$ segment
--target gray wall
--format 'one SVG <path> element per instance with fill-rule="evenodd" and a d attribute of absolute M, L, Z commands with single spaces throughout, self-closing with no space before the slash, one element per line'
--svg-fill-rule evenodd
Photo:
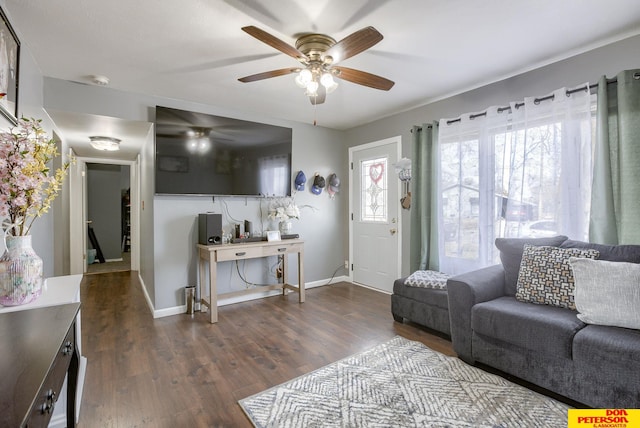
<path fill-rule="evenodd" d="M 404 156 L 411 157 L 411 129 L 413 125 L 419 125 L 445 118 L 454 118 L 464 113 L 480 111 L 494 105 L 505 105 L 512 101 L 522 100 L 524 97 L 544 95 L 558 88 L 575 86 L 586 82 L 595 83 L 602 74 L 612 77 L 622 70 L 640 67 L 640 36 L 636 36 L 529 72 L 439 101 L 433 102 L 406 112 L 385 118 L 360 127 L 346 131 L 346 145 L 353 146 L 398 135 L 402 136 Z M 402 272 L 409 275 L 409 242 L 410 236 L 409 211 L 403 210 L 403 261 Z"/>
<path fill-rule="evenodd" d="M 102 253 L 107 260 L 121 259 L 121 223 L 122 219 L 121 204 L 121 196 L 123 191 L 129 187 L 129 166 L 105 164 L 87 163 L 87 218 L 92 221 L 92 225 Z"/>
<path fill-rule="evenodd" d="M 46 77 L 44 81 L 44 103 L 47 108 L 117 117 L 130 120 L 153 121 L 156 104 L 171 107 L 289 127 L 293 129 L 292 171 L 303 170 L 309 178 L 317 171 L 326 177 L 333 172 L 343 179 L 342 189 L 347 189 L 347 149 L 344 144 L 344 132 L 206 105 L 124 92 L 111 89 L 80 84 Z M 211 211 L 226 214 L 221 198 L 217 198 L 214 204 L 209 197 L 153 196 L 153 143 L 151 138 L 141 153 L 141 190 L 144 207 L 141 211 L 141 274 L 149 295 L 156 309 L 170 308 L 183 303 L 182 287 L 196 283 L 196 262 L 195 245 L 197 241 L 196 218 L 198 213 Z M 294 232 L 300 234 L 305 241 L 305 282 L 321 281 L 329 278 L 343 265 L 348 253 L 347 192 L 343 190 L 333 201 L 324 193 L 316 197 L 307 190 L 295 195 L 296 203 L 302 207 L 302 219 L 294 221 Z M 265 202 L 257 198 L 224 198 L 230 215 L 224 223 L 247 219 L 259 225 L 261 216 L 260 204 Z M 220 291 L 245 288 L 235 271 L 235 264 L 228 263 L 220 268 Z M 245 267 L 249 280 L 261 281 L 274 260 L 247 262 Z M 343 267 L 337 275 L 347 274 Z"/>
<path fill-rule="evenodd" d="M 33 247 L 36 252 L 43 260 L 43 269 L 45 277 L 69 273 L 69 248 L 68 241 L 69 233 L 68 182 L 65 181 L 62 187 L 61 195 L 53 202 L 51 210 L 35 221 L 31 231 Z M 43 80 L 39 68 L 35 62 L 27 46 L 23 44 L 20 51 L 20 71 L 18 116 L 32 117 L 42 120 L 42 127 L 52 138 L 57 130 L 43 108 Z M 0 5 L 11 23 L 11 16 L 5 5 L 5 0 L 0 0 Z M 59 145 L 60 153 L 66 153 L 68 149 L 67 145 L 62 140 Z M 6 128 L 11 125 L 4 118 L 0 118 L 0 127 Z M 17 36 L 21 40 L 21 30 L 14 26 Z M 58 159 L 53 164 L 54 168 L 60 166 L 62 161 Z"/>
<path fill-rule="evenodd" d="M 167 290 L 173 290 L 172 294 L 165 293 L 156 297 L 158 307 L 171 307 L 179 299 L 182 287 L 189 284 L 196 284 L 197 257 L 195 245 L 197 241 L 197 214 L 208 212 L 222 213 L 223 217 L 223 228 L 230 231 L 236 221 L 250 220 L 258 230 L 268 230 L 269 222 L 266 216 L 269 201 L 261 198 L 217 197 L 213 201 L 211 197 L 175 196 L 156 196 L 154 204 L 156 230 L 154 252 L 156 285 L 161 279 Z M 336 269 L 343 266 L 347 247 L 347 213 L 348 202 L 346 193 L 331 201 L 326 193 L 315 196 L 307 189 L 294 195 L 296 203 L 301 207 L 301 219 L 293 221 L 293 232 L 300 234 L 305 241 L 305 282 L 329 279 Z M 340 132 L 293 123 L 294 129 L 293 162 L 292 166 L 294 173 L 302 169 L 309 178 L 317 171 L 326 177 L 333 171 L 345 178 L 347 173 Z M 218 288 L 221 293 L 241 289 L 245 286 L 239 279 L 234 263 L 225 263 L 218 266 Z M 262 283 L 274 278 L 267 274 L 275 259 L 265 261 L 251 260 L 241 263 L 241 271 L 246 272 L 248 281 Z M 295 279 L 295 264 L 291 262 L 289 274 Z M 347 274 L 343 269 L 339 274 Z"/>
<path fill-rule="evenodd" d="M 295 196 L 298 204 L 308 206 L 302 210 L 303 219 L 294 222 L 294 230 L 306 240 L 306 282 L 329 278 L 346 258 L 348 241 L 347 151 L 349 147 L 400 135 L 403 141 L 403 156 L 410 155 L 411 126 L 507 103 L 527 96 L 544 94 L 559 87 L 576 85 L 586 81 L 594 81 L 602 74 L 611 76 L 622 70 L 640 66 L 640 37 L 634 37 L 524 74 L 443 100 L 435 102 L 344 132 L 260 116 L 248 112 L 130 93 L 43 77 L 25 45 L 21 50 L 20 114 L 44 119 L 43 125 L 49 133 L 57 130 L 42 107 L 153 122 L 153 106 L 160 105 L 291 127 L 294 131 L 293 170 L 303 169 L 309 178 L 316 170 L 326 176 L 335 171 L 342 180 L 342 191 L 336 200 L 329 200 L 325 195 L 315 196 L 306 191 Z M 179 197 L 155 197 L 153 193 L 153 136 L 151 132 L 139 158 L 141 171 L 140 241 L 141 245 L 140 273 L 155 308 L 167 308 L 181 303 L 179 292 L 182 286 L 194 282 L 195 214 L 206 211 L 223 211 L 220 202 L 213 203 L 210 199 Z M 32 231 L 34 248 L 43 259 L 45 276 L 67 273 L 61 260 L 68 260 L 69 212 L 67 195 L 63 194 L 54 204 L 52 212 L 37 220 Z M 227 201 L 231 215 L 236 218 L 253 220 L 259 217 L 259 200 L 243 199 Z M 403 211 L 403 254 L 408 255 L 410 231 L 408 211 Z M 404 257 L 403 272 L 408 273 L 408 257 Z M 250 271 L 260 276 L 262 266 Z M 63 140 L 60 149 L 66 153 L 67 148 Z M 68 193 L 68 182 L 64 183 L 63 193 Z M 5 0 L 0 0 L 6 13 Z M 20 37 L 20 28 L 15 29 Z"/>

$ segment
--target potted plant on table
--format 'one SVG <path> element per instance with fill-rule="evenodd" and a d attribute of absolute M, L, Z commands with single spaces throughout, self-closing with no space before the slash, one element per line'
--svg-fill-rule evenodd
<path fill-rule="evenodd" d="M 300 219 L 300 210 L 292 198 L 287 197 L 285 198 L 276 198 L 270 201 L 268 218 L 272 220 L 279 220 L 279 229 L 282 235 L 290 234 L 292 230 L 292 219 Z"/>
<path fill-rule="evenodd" d="M 32 250 L 30 230 L 35 219 L 48 212 L 52 202 L 58 194 L 70 163 L 66 163 L 52 174 L 48 164 L 59 155 L 55 141 L 49 138 L 46 132 L 42 129 L 40 120 L 21 118 L 16 126 L 0 133 L 0 214 L 6 250 L 0 259 L 0 304 L 7 306 L 26 304 L 38 298 L 42 293 L 43 266 L 42 259 Z"/>

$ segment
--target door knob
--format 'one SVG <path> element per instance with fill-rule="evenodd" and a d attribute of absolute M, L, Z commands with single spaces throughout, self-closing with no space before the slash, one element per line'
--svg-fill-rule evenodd
<path fill-rule="evenodd" d="M 395 235 L 397 231 L 395 228 L 394 229 L 390 229 L 390 233 L 391 235 Z"/>

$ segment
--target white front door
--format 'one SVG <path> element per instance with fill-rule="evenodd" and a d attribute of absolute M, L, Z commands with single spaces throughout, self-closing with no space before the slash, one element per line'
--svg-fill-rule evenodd
<path fill-rule="evenodd" d="M 352 218 L 350 232 L 350 258 L 352 262 L 352 281 L 390 293 L 393 288 L 393 281 L 400 276 L 400 219 L 399 192 L 400 182 L 394 171 L 394 166 L 399 158 L 400 148 L 400 136 L 356 147 L 350 149 L 351 175 L 350 205 Z"/>

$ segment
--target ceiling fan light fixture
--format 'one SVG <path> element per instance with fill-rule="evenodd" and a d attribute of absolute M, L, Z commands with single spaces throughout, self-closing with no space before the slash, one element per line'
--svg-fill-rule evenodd
<path fill-rule="evenodd" d="M 295 80 L 297 85 L 302 88 L 307 88 L 308 84 L 313 81 L 313 77 L 312 72 L 308 69 L 302 69 L 296 77 Z"/>
<path fill-rule="evenodd" d="M 240 82 L 247 83 L 285 75 L 294 74 L 294 79 L 297 86 L 303 89 L 313 105 L 324 104 L 327 94 L 332 93 L 338 87 L 333 77 L 338 77 L 342 80 L 380 90 L 388 91 L 393 87 L 394 82 L 382 77 L 364 71 L 337 66 L 338 63 L 361 53 L 372 47 L 382 40 L 383 36 L 373 27 L 369 26 L 357 31 L 338 41 L 327 35 L 314 33 L 305 33 L 297 38 L 294 47 L 265 31 L 253 26 L 242 27 L 247 34 L 285 54 L 297 60 L 305 68 L 284 68 L 255 74 L 239 78 Z"/>
<path fill-rule="evenodd" d="M 306 95 L 309 96 L 316 96 L 319 85 L 317 81 L 313 80 L 307 84 L 306 89 Z"/>
<path fill-rule="evenodd" d="M 101 136 L 89 136 L 90 142 L 92 147 L 98 150 L 107 151 L 116 151 L 120 149 L 120 144 L 121 140 L 116 138 Z"/>
<path fill-rule="evenodd" d="M 321 77 L 320 82 L 326 89 L 327 94 L 329 94 L 333 92 L 338 86 L 337 82 L 335 82 L 331 73 L 327 72 L 325 72 Z"/>
<path fill-rule="evenodd" d="M 211 148 L 211 141 L 207 138 L 201 138 L 198 143 L 198 145 L 197 149 L 200 153 L 204 153 L 208 152 Z"/>

